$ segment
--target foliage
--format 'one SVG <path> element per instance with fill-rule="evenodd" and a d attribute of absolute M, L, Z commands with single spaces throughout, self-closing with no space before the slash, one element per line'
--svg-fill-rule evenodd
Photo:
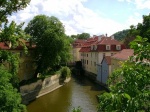
<path fill-rule="evenodd" d="M 81 112 L 82 108 L 80 106 L 76 108 L 75 107 L 73 108 L 72 112 Z"/>
<path fill-rule="evenodd" d="M 70 58 L 70 50 L 71 48 L 70 43 L 64 32 L 64 28 L 62 23 L 55 17 L 52 16 L 50 17 L 43 15 L 39 15 L 32 18 L 34 19 L 30 21 L 28 25 L 25 29 L 25 31 L 31 35 L 32 42 L 36 43 L 36 47 L 35 58 L 37 61 L 37 73 L 41 73 L 44 74 L 51 70 L 56 68 L 62 63 L 66 63 Z"/>
<path fill-rule="evenodd" d="M 102 111 L 111 112 L 109 111 L 121 112 L 125 111 L 126 112 L 134 112 L 141 111 L 148 112 L 150 109 L 150 63 L 150 43 L 148 43 L 146 38 L 142 38 L 139 36 L 132 42 L 131 43 L 131 48 L 134 49 L 134 56 L 131 57 L 130 60 L 126 61 L 122 66 L 122 68 L 114 72 L 113 73 L 110 77 L 109 82 L 109 88 L 111 92 L 109 93 L 105 93 L 101 95 L 99 95 L 99 101 L 100 101 L 98 109 L 100 110 L 98 111 Z"/>
<path fill-rule="evenodd" d="M 0 111 L 3 112 L 20 112 L 25 111 L 25 105 L 24 107 L 21 103 L 21 97 L 19 93 L 17 93 L 17 89 L 14 89 L 18 87 L 18 80 L 17 73 L 19 60 L 18 59 L 18 55 L 14 54 L 13 54 L 9 51 L 0 49 L 0 102 Z M 17 25 L 13 20 L 9 25 L 8 22 L 7 17 L 13 13 L 26 7 L 30 1 L 31 0 L 0 0 L 0 8 L 1 6 L 0 15 L 0 42 L 2 42 L 8 45 L 11 45 L 8 47 L 13 48 L 15 48 L 18 44 L 20 38 L 26 38 L 27 36 L 22 29 L 22 27 L 24 23 L 22 23 L 19 25 Z M 3 62 L 9 63 L 11 67 L 9 70 L 10 71 L 4 69 L 5 68 L 1 65 L 5 63 Z M 24 47 L 25 49 L 27 48 L 25 47 Z"/>
<path fill-rule="evenodd" d="M 3 42 L 8 45 L 10 44 L 9 48 L 10 47 L 12 49 L 16 48 L 17 46 L 21 44 L 23 47 L 24 45 L 24 50 L 27 54 L 27 49 L 25 45 L 22 43 L 20 41 L 21 38 L 25 39 L 29 37 L 29 36 L 25 34 L 25 33 L 22 29 L 23 23 L 22 23 L 19 25 L 17 25 L 13 20 L 10 24 L 10 25 L 5 24 L 3 29 L 1 30 L 0 37 L 0 41 Z M 14 54 L 7 50 L 0 50 L 0 61 L 2 62 L 6 62 L 10 64 L 11 68 L 10 67 L 10 72 L 11 72 L 13 76 L 11 80 L 14 87 L 18 87 L 19 85 L 18 86 L 19 81 L 17 76 L 18 70 L 19 58 L 17 54 Z"/>
<path fill-rule="evenodd" d="M 18 12 L 16 11 L 20 10 L 24 8 L 29 4 L 30 0 L 0 0 L 0 8 L 1 6 L 0 15 L 0 26 L 3 22 L 7 22 L 8 20 L 7 21 L 7 16 L 12 14 L 14 12 Z"/>
<path fill-rule="evenodd" d="M 61 77 L 65 79 L 66 78 L 71 76 L 71 70 L 66 66 L 64 67 L 62 67 L 61 70 Z"/>
<path fill-rule="evenodd" d="M 132 25 L 130 27 L 129 33 L 128 34 L 124 41 L 124 43 L 127 47 L 127 48 L 131 47 L 129 45 L 129 43 L 135 39 L 135 37 L 139 35 L 140 36 L 144 38 L 146 37 L 148 40 L 149 43 L 150 41 L 150 14 L 148 15 L 143 15 L 143 22 L 142 23 L 138 23 L 136 26 Z"/>
<path fill-rule="evenodd" d="M 83 34 L 71 35 L 71 38 L 76 39 L 86 39 L 90 38 L 90 34 L 88 33 L 81 33 Z"/>
<path fill-rule="evenodd" d="M 127 35 L 129 31 L 129 29 L 125 29 L 127 30 L 124 30 L 117 32 L 114 34 L 113 35 L 115 39 L 120 41 L 124 40 L 124 39 Z"/>
<path fill-rule="evenodd" d="M 12 13 L 22 9 L 24 8 L 29 4 L 30 0 L 0 0 L 0 8 L 1 6 L 0 15 L 0 26 L 3 22 L 7 22 L 8 20 L 7 21 L 7 16 L 12 14 Z"/>
<path fill-rule="evenodd" d="M 10 81 L 12 77 L 12 74 L 10 73 L 5 69 L 4 68 L 3 66 L 0 66 L 0 111 L 3 112 L 20 112 L 25 111 L 25 106 L 21 104 L 21 96 L 18 92 L 17 94 L 17 89 L 13 88 L 12 83 L 11 85 Z"/>

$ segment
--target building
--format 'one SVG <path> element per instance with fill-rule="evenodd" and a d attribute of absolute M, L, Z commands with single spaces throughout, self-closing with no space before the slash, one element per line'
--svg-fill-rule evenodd
<path fill-rule="evenodd" d="M 81 47 L 86 40 L 82 39 L 77 39 L 77 41 L 76 39 L 72 45 L 72 54 L 73 58 L 72 56 L 72 62 L 75 63 L 76 61 L 80 61 L 80 56 L 79 51 L 81 48 Z"/>
<path fill-rule="evenodd" d="M 102 61 L 100 65 L 99 63 L 97 67 L 98 67 L 98 69 L 97 82 L 104 84 L 106 84 L 107 81 L 109 76 L 111 73 L 111 56 L 105 56 Z"/>
<path fill-rule="evenodd" d="M 31 46 L 29 42 L 22 40 L 21 39 L 22 43 L 23 43 L 27 46 L 28 50 L 28 53 L 26 54 L 25 55 L 24 48 L 20 43 L 16 48 L 13 48 L 11 47 L 11 43 L 7 42 L 9 43 L 0 42 L 0 50 L 6 50 L 12 53 L 19 55 L 19 64 L 18 77 L 20 81 L 25 80 L 27 80 L 33 77 L 36 67 L 35 66 L 34 59 L 32 58 L 34 47 L 35 49 L 35 45 L 33 45 Z M 5 65 L 9 70 L 11 67 L 11 65 L 7 62 L 2 62 L 4 63 L 4 67 Z"/>
<path fill-rule="evenodd" d="M 129 59 L 130 56 L 133 56 L 134 52 L 134 50 L 132 49 L 123 49 L 123 50 L 111 57 L 111 72 L 112 72 L 117 69 L 121 67 L 121 63 Z"/>
<path fill-rule="evenodd" d="M 97 75 L 98 73 L 98 69 L 100 69 L 96 66 L 100 64 L 101 64 L 102 60 L 105 56 L 112 56 L 123 49 L 125 49 L 125 46 L 121 43 L 119 41 L 115 40 L 113 36 L 109 37 L 102 35 L 98 36 L 93 36 L 92 38 L 88 39 L 87 40 L 83 45 L 79 51 L 81 56 L 81 60 L 83 65 L 83 67 L 87 73 L 85 74 L 88 74 L 96 80 Z"/>

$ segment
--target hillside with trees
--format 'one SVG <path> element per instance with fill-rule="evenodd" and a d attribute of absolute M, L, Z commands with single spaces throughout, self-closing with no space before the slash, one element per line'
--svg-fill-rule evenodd
<path fill-rule="evenodd" d="M 113 34 L 114 38 L 119 41 L 123 41 L 127 36 L 129 32 L 129 29 L 127 29 L 125 30 L 119 31 Z"/>

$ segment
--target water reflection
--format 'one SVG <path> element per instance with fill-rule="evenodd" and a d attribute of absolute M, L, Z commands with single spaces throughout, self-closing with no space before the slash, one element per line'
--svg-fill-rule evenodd
<path fill-rule="evenodd" d="M 41 97 L 30 103 L 27 107 L 28 112 L 72 112 L 70 111 L 74 108 L 72 107 L 76 107 L 80 106 L 82 108 L 82 112 L 95 112 L 97 111 L 97 107 L 98 101 L 97 103 L 96 95 L 100 94 L 100 91 L 104 89 L 98 85 L 97 85 L 93 83 L 88 79 L 84 77 L 72 77 L 72 80 L 64 86 L 48 94 Z"/>

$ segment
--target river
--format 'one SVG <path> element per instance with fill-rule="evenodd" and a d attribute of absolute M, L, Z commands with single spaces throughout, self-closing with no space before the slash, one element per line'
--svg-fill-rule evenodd
<path fill-rule="evenodd" d="M 39 98 L 38 98 L 29 104 L 27 107 L 28 112 L 72 112 L 72 108 L 80 106 L 82 108 L 82 112 L 97 112 L 97 108 L 98 102 L 96 96 L 97 95 L 101 93 L 104 89 L 101 86 L 94 83 L 85 77 L 75 77 L 73 76 L 70 82 L 66 84 L 60 88 L 54 91 Z"/>

